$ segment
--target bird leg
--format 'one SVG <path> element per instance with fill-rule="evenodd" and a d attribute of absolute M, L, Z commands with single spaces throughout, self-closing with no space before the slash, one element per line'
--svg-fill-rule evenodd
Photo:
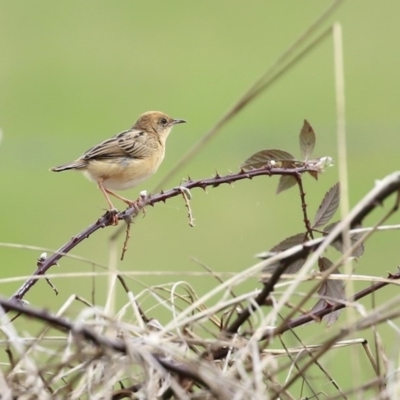
<path fill-rule="evenodd" d="M 107 193 L 114 194 L 114 193 L 108 191 L 103 185 L 102 180 L 97 181 L 99 189 L 102 191 L 102 192 L 106 199 L 107 203 L 109 207 L 109 211 L 113 214 L 113 225 L 118 225 L 118 220 L 117 216 L 115 212 L 117 211 L 115 207 L 113 205 Z"/>
<path fill-rule="evenodd" d="M 119 199 L 124 202 L 130 207 L 135 207 L 138 213 L 141 209 L 145 215 L 145 211 L 144 208 L 140 206 L 138 201 L 133 201 L 123 197 L 107 189 L 103 186 L 103 182 L 102 180 L 98 180 L 98 186 L 104 195 L 108 204 L 110 212 L 112 212 L 116 211 L 116 210 L 111 201 L 108 195 L 109 194 Z M 118 220 L 116 215 L 114 213 L 113 220 L 113 225 L 117 225 L 118 224 Z"/>
<path fill-rule="evenodd" d="M 129 206 L 134 206 L 136 203 L 136 201 L 133 201 L 119 195 L 105 188 L 104 187 L 105 192 L 106 192 L 111 195 L 119 199 L 125 203 Z"/>
<path fill-rule="evenodd" d="M 117 198 L 126 203 L 129 207 L 135 207 L 138 213 L 139 213 L 141 209 L 144 215 L 145 214 L 145 210 L 144 208 L 140 206 L 140 201 L 137 200 L 133 201 L 119 195 L 105 188 L 103 189 L 109 194 Z"/>

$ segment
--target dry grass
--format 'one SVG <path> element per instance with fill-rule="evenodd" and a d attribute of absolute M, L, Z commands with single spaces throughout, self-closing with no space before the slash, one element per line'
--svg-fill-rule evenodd
<path fill-rule="evenodd" d="M 400 329 L 392 320 L 400 315 L 399 296 L 382 305 L 375 303 L 373 294 L 388 285 L 398 285 L 400 274 L 396 271 L 386 277 L 354 275 L 351 263 L 355 250 L 367 242 L 371 235 L 383 230 L 398 229 L 398 225 L 383 225 L 388 218 L 397 212 L 400 177 L 397 172 L 380 181 L 352 210 L 347 209 L 347 190 L 344 105 L 344 82 L 341 73 L 341 38 L 339 25 L 329 27 L 313 37 L 340 2 L 336 1 L 318 19 L 266 72 L 177 165 L 171 175 L 210 141 L 220 128 L 295 64 L 334 32 L 337 87 L 339 165 L 342 188 L 342 217 L 340 223 L 316 239 L 308 215 L 300 175 L 308 165 L 296 165 L 290 176 L 299 187 L 306 230 L 305 240 L 261 257 L 261 261 L 238 274 L 217 274 L 205 266 L 201 275 L 217 283 L 206 295 L 198 296 L 195 288 L 183 280 L 185 273 L 176 273 L 179 280 L 172 284 L 147 287 L 137 294 L 131 291 L 126 278 L 157 274 L 165 277 L 166 271 L 120 273 L 117 269 L 118 248 L 111 246 L 107 272 L 61 274 L 53 275 L 73 280 L 85 276 L 107 276 L 109 280 L 107 302 L 101 307 L 73 295 L 55 314 L 27 306 L 22 297 L 39 280 L 53 277 L 46 271 L 75 246 L 72 240 L 49 257 L 43 256 L 33 277 L 5 279 L 0 283 L 22 280 L 26 282 L 11 300 L 0 299 L 3 309 L 1 330 L 5 339 L 1 343 L 8 357 L 0 372 L 1 399 L 234 399 L 344 399 L 357 398 L 396 399 L 400 390 L 396 377 L 397 361 L 382 344 L 381 328 L 388 325 L 398 336 Z M 360 228 L 361 221 L 393 194 L 397 197 L 394 206 L 372 227 Z M 17 318 L 35 320 L 41 327 L 40 334 L 17 328 L 13 319 Z M 184 185 L 173 190 L 185 200 L 189 222 L 193 222 L 189 192 Z M 325 250 L 340 238 L 342 247 L 335 259 L 326 261 Z M 330 362 L 337 357 L 343 357 L 343 370 L 349 376 L 344 378 Z M 87 231 L 87 235 L 96 231 L 96 224 L 107 226 L 108 216 L 104 215 Z M 241 171 L 225 178 L 229 184 L 233 176 L 249 178 L 250 172 Z M 125 305 L 116 309 L 116 293 L 125 297 Z M 271 163 L 261 172 L 270 175 L 279 168 Z M 359 292 L 354 291 L 354 281 L 364 281 L 365 289 Z M 367 309 L 359 300 L 368 296 L 372 298 L 371 307 Z M 304 340 L 301 333 L 318 324 L 317 328 Z M 151 317 L 155 311 L 163 314 L 163 324 Z M 130 212 L 118 216 L 128 222 L 135 215 Z M 342 309 L 352 310 L 337 322 L 338 314 Z M 366 331 L 374 342 L 356 337 Z M 208 181 L 211 185 L 219 182 L 225 177 L 216 176 Z M 293 274 L 286 274 L 294 264 L 300 268 Z M 327 332 L 320 320 L 326 321 L 332 328 Z M 17 244 L 0 243 L 4 246 L 28 248 Z M 345 274 L 337 274 L 339 266 L 345 266 Z M 253 291 L 243 290 L 250 282 L 254 286 Z M 75 303 L 80 302 L 81 312 L 76 313 Z M 73 319 L 65 318 L 66 313 L 73 314 Z"/>
<path fill-rule="evenodd" d="M 233 296 L 247 280 L 259 277 L 262 270 L 272 260 L 265 260 L 225 280 L 204 296 L 198 298 L 193 287 L 184 281 L 173 284 L 147 288 L 138 294 L 128 291 L 126 281 L 119 278 L 116 290 L 126 292 L 126 304 L 112 316 L 102 309 L 72 295 L 56 315 L 5 300 L 1 304 L 42 322 L 41 334 L 31 337 L 28 332 L 17 332 L 12 323 L 3 323 L 9 314 L 3 316 L 2 331 L 6 338 L 2 343 L 9 356 L 9 365 L 3 365 L 1 377 L 3 398 L 36 399 L 174 398 L 183 399 L 263 399 L 268 398 L 299 399 L 302 393 L 314 393 L 315 398 L 353 398 L 351 392 L 374 398 L 392 398 L 398 389 L 396 379 L 390 379 L 391 365 L 379 335 L 381 324 L 388 324 L 394 329 L 398 330 L 391 320 L 400 315 L 399 298 L 370 310 L 365 309 L 357 300 L 344 301 L 343 305 L 354 309 L 357 317 L 349 325 L 346 319 L 327 333 L 309 338 L 305 344 L 296 333 L 301 325 L 318 323 L 322 314 L 297 311 L 296 316 L 290 318 L 291 304 L 298 308 L 302 281 L 321 282 L 321 274 L 285 276 L 286 280 L 276 285 L 274 292 L 262 306 L 255 301 L 262 289 Z M 373 376 L 368 380 L 345 389 L 337 381 L 325 360 L 340 356 L 347 348 L 353 348 L 358 358 L 367 360 Z M 143 310 L 139 306 L 150 297 L 169 322 L 163 325 L 148 317 L 155 309 Z M 393 279 L 376 279 L 366 276 L 331 275 L 330 279 L 371 281 L 374 285 L 397 284 Z M 227 335 L 228 328 L 251 306 L 250 317 L 235 334 Z M 71 322 L 63 317 L 77 300 L 83 304 L 83 309 Z M 349 339 L 365 330 L 375 332 L 374 350 L 365 339 Z M 289 337 L 276 334 L 278 330 L 290 333 Z M 290 302 L 281 302 L 291 292 L 290 297 Z M 298 345 L 289 345 L 294 336 Z M 204 272 L 212 279 L 216 279 L 211 272 Z M 314 303 L 317 296 L 309 291 Z"/>

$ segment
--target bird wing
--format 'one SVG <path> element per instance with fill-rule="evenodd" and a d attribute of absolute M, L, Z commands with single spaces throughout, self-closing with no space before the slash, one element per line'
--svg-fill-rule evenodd
<path fill-rule="evenodd" d="M 142 130 L 132 129 L 130 130 L 124 131 L 111 138 L 104 141 L 88 150 L 82 155 L 81 159 L 87 160 L 94 159 L 103 159 L 119 157 L 144 158 L 148 156 L 154 151 L 156 145 L 154 136 Z"/>

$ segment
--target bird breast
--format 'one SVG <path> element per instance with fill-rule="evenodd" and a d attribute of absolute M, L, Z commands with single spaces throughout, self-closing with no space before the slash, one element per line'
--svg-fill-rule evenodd
<path fill-rule="evenodd" d="M 95 182 L 102 181 L 104 187 L 110 190 L 124 190 L 132 188 L 136 186 L 151 176 L 156 172 L 164 157 L 164 151 L 156 152 L 150 156 L 142 159 L 138 158 L 125 157 L 121 157 L 110 159 L 94 159 L 90 160 L 84 174 L 86 177 Z"/>

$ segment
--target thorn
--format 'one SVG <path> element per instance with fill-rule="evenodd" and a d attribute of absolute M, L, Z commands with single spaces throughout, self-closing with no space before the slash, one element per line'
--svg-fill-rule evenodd
<path fill-rule="evenodd" d="M 165 194 L 164 190 L 161 190 L 160 193 L 161 197 L 162 196 Z M 166 200 L 164 199 L 162 199 L 162 201 L 165 205 Z"/>
<path fill-rule="evenodd" d="M 217 171 L 216 172 L 216 173 L 214 177 L 214 179 L 218 179 L 221 178 L 221 177 Z"/>

